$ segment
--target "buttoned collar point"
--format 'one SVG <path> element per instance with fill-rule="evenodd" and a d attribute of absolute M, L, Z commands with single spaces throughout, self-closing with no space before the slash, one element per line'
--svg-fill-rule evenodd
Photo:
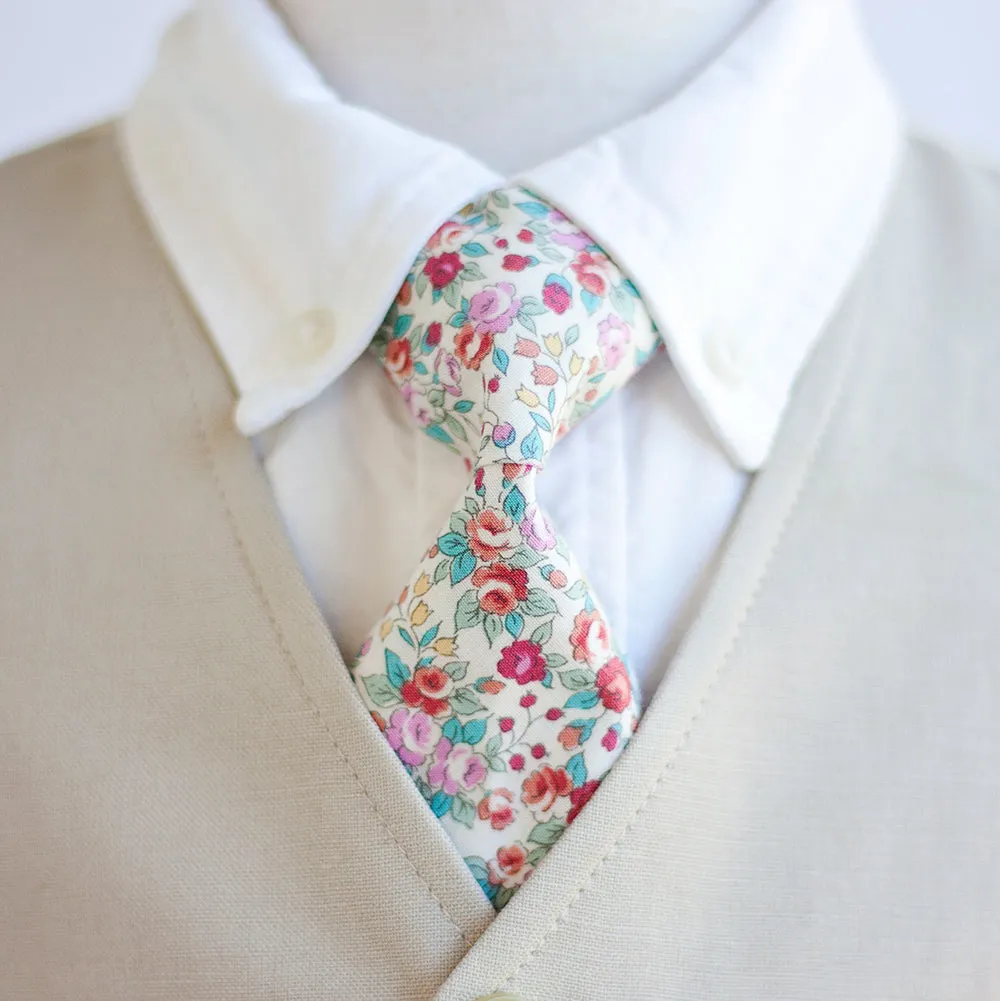
<path fill-rule="evenodd" d="M 861 262 L 879 223 L 893 183 L 902 136 L 896 110 L 872 61 L 851 4 L 771 0 L 729 46 L 676 94 L 643 116 L 512 179 L 555 203 L 601 244 L 639 287 L 684 383 L 735 465 L 752 471 L 765 463 L 797 375 Z M 319 395 L 366 349 L 421 246 L 449 214 L 505 180 L 465 152 L 342 101 L 323 80 L 263 0 L 204 0 L 168 30 L 151 74 L 121 124 L 122 145 L 135 189 L 169 258 L 203 320 L 238 394 L 236 424 L 248 436 L 266 429 Z"/>

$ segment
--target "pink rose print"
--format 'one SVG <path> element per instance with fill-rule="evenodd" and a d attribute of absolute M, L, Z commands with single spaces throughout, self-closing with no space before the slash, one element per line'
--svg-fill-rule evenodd
<path fill-rule="evenodd" d="M 589 666 L 594 667 L 604 663 L 607 659 L 610 652 L 610 640 L 607 626 L 599 612 L 582 610 L 575 616 L 573 628 L 570 635 L 570 640 L 575 660 L 586 662 Z"/>
<path fill-rule="evenodd" d="M 580 252 L 570 266 L 582 287 L 595 296 L 602 297 L 609 291 L 610 279 L 614 269 L 612 263 L 606 255 L 600 252 L 584 251 Z"/>
<path fill-rule="evenodd" d="M 435 257 L 429 258 L 426 262 L 423 270 L 429 279 L 434 289 L 441 289 L 451 283 L 457 276 L 463 267 L 460 257 L 456 252 L 448 252 Z"/>
<path fill-rule="evenodd" d="M 631 332 L 628 325 L 612 313 L 598 324 L 599 331 L 598 342 L 601 348 L 605 367 L 609 369 L 615 369 L 625 355 L 626 349 L 631 339 Z"/>
<path fill-rule="evenodd" d="M 577 251 L 581 250 L 593 243 L 593 240 L 587 235 L 579 231 L 575 231 L 570 233 L 563 233 L 556 230 L 551 237 L 553 242 L 570 248 Z"/>
<path fill-rule="evenodd" d="M 517 545 L 519 540 L 519 533 L 513 521 L 497 508 L 487 507 L 470 518 L 466 525 L 469 548 L 475 557 L 484 561 L 493 561 L 500 557 L 509 555 Z"/>
<path fill-rule="evenodd" d="M 489 330 L 478 327 L 474 328 L 471 324 L 465 324 L 455 337 L 455 348 L 457 357 L 466 368 L 478 371 L 481 363 L 493 346 L 493 335 Z"/>
<path fill-rule="evenodd" d="M 450 220 L 440 226 L 427 243 L 428 248 L 444 252 L 450 252 L 457 251 L 467 241 L 470 231 L 469 227 Z"/>
<path fill-rule="evenodd" d="M 529 775 L 522 783 L 521 799 L 526 805 L 539 807 L 541 812 L 547 812 L 552 808 L 558 797 L 570 795 L 574 783 L 565 768 L 553 768 L 549 766 L 544 766 Z"/>
<path fill-rule="evenodd" d="M 495 562 L 483 567 L 479 567 L 472 573 L 471 582 L 478 591 L 477 595 L 480 608 L 485 612 L 504 616 L 513 611 L 519 602 L 525 600 L 527 593 L 528 574 L 523 568 L 512 568 L 501 562 Z"/>
<path fill-rule="evenodd" d="M 525 542 L 533 549 L 539 552 L 545 552 L 554 548 L 557 540 L 553 529 L 537 504 L 532 504 L 527 507 L 521 529 Z"/>
<path fill-rule="evenodd" d="M 438 727 L 428 715 L 418 710 L 409 710 L 401 707 L 392 714 L 385 735 L 390 745 L 405 764 L 414 766 L 423 764 L 427 757 L 433 750 L 440 735 Z"/>
<path fill-rule="evenodd" d="M 513 680 L 518 684 L 525 685 L 535 681 L 541 682 L 547 674 L 546 660 L 542 654 L 540 645 L 527 640 L 516 640 L 501 650 L 501 659 L 497 665 L 497 671 L 503 677 Z"/>
<path fill-rule="evenodd" d="M 402 395 L 412 416 L 420 426 L 425 427 L 431 422 L 431 415 L 423 395 L 414 391 L 412 384 L 404 383 L 401 388 Z"/>
<path fill-rule="evenodd" d="M 499 788 L 488 791 L 477 807 L 477 813 L 480 819 L 489 822 L 492 829 L 501 830 L 510 825 L 515 820 L 515 813 L 512 805 L 513 795 L 511 791 L 505 788 Z"/>
<path fill-rule="evenodd" d="M 468 319 L 473 322 L 476 332 L 495 334 L 504 332 L 510 327 L 521 306 L 521 300 L 515 297 L 515 288 L 510 282 L 500 282 L 493 286 L 488 286 L 473 295 L 468 310 Z"/>
<path fill-rule="evenodd" d="M 440 384 L 445 391 L 454 396 L 461 396 L 461 382 L 462 364 L 454 355 L 442 350 L 438 352 L 435 361 L 435 367 Z"/>
<path fill-rule="evenodd" d="M 523 846 L 516 844 L 499 848 L 496 857 L 488 862 L 489 878 L 490 884 L 511 888 L 519 887 L 528 879 L 534 870 L 534 866 L 527 862 L 527 853 Z"/>
<path fill-rule="evenodd" d="M 474 751 L 470 745 L 461 743 L 453 744 L 447 737 L 441 737 L 434 752 L 434 763 L 428 773 L 428 780 L 432 788 L 441 788 L 448 795 L 454 796 L 459 790 L 470 791 L 482 782 L 488 773 L 485 759 Z"/>
<path fill-rule="evenodd" d="M 621 714 L 631 702 L 631 688 L 625 664 L 618 657 L 612 657 L 598 672 L 596 680 L 597 689 L 604 707 Z"/>

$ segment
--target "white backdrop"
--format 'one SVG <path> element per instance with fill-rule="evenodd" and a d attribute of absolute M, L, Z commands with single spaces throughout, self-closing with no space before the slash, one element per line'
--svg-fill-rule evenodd
<path fill-rule="evenodd" d="M 188 0 L 0 0 L 0 158 L 105 118 L 121 109 L 152 59 L 155 42 L 164 25 L 188 4 Z M 944 137 L 969 152 L 1000 164 L 1000 2 L 996 0 L 861 0 L 874 46 L 901 101 L 919 131 Z"/>

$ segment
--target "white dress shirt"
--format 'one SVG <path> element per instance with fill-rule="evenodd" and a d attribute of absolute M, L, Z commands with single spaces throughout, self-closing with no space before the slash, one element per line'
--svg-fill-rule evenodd
<path fill-rule="evenodd" d="M 893 178 L 900 136 L 895 111 L 867 52 L 851 6 L 838 0 L 772 0 L 731 44 L 676 95 L 652 111 L 563 156 L 507 180 L 460 150 L 340 101 L 261 0 L 205 0 L 167 33 L 154 71 L 123 123 L 123 142 L 137 192 L 230 374 L 239 399 L 235 418 L 243 433 L 255 436 L 293 545 L 345 657 L 349 658 L 441 528 L 468 475 L 458 459 L 421 433 L 365 349 L 422 244 L 445 218 L 476 195 L 511 179 L 543 195 L 590 233 L 634 279 L 669 348 L 556 448 L 539 483 L 540 498 L 586 570 L 627 650 L 648 701 L 691 614 L 752 473 L 765 462 L 798 373 L 857 268 L 877 227 Z"/>

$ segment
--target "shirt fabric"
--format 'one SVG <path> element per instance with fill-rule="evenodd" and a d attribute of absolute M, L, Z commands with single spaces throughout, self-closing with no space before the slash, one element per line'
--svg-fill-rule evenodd
<path fill-rule="evenodd" d="M 205 0 L 167 33 L 154 71 L 123 123 L 123 143 L 137 193 L 234 381 L 240 430 L 255 435 L 295 550 L 338 642 L 348 658 L 415 566 L 468 479 L 461 462 L 422 436 L 365 349 L 422 244 L 445 218 L 474 197 L 511 179 L 544 196 L 595 238 L 633 279 L 655 319 L 669 350 L 555 449 L 538 491 L 599 593 L 649 699 L 690 616 L 752 472 L 765 462 L 797 375 L 865 254 L 891 187 L 899 145 L 898 120 L 848 4 L 774 0 L 683 90 L 648 113 L 556 159 L 507 180 L 455 148 L 338 100 L 262 0 Z M 616 467 L 621 475 L 596 478 L 590 470 Z"/>

